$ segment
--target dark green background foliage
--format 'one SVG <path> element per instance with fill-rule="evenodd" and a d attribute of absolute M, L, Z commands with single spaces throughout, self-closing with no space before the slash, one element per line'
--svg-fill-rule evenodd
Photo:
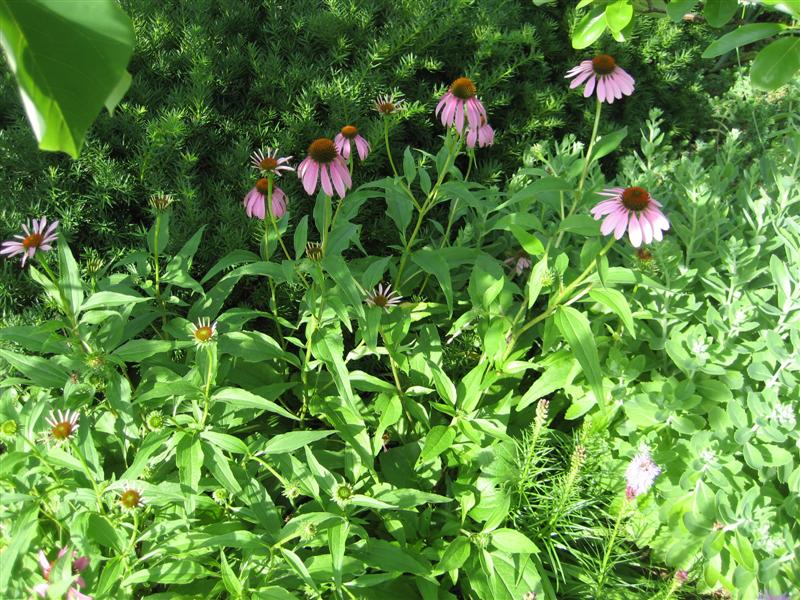
<path fill-rule="evenodd" d="M 169 4 L 155 0 L 122 3 L 135 22 L 137 48 L 131 63 L 132 87 L 114 116 L 100 115 L 79 161 L 38 151 L 10 75 L 5 69 L 0 94 L 0 234 L 5 238 L 18 230 L 20 221 L 41 214 L 62 220 L 64 231 L 84 260 L 95 255 L 107 261 L 142 238 L 149 195 L 159 192 L 173 193 L 179 200 L 171 243 L 178 246 L 202 224 L 211 224 L 197 260 L 201 267 L 234 248 L 250 246 L 254 223 L 248 223 L 239 201 L 255 179 L 247 158 L 254 148 L 273 145 L 301 160 L 309 141 L 320 136 L 333 136 L 343 124 L 355 123 L 373 144 L 373 153 L 356 175 L 356 185 L 387 172 L 379 122 L 370 105 L 377 95 L 396 89 L 404 94 L 410 108 L 392 132 L 393 147 L 433 148 L 442 129 L 432 116 L 436 101 L 453 78 L 466 74 L 475 80 L 497 133 L 496 147 L 478 152 L 477 178 L 487 182 L 503 178 L 519 165 L 521 153 L 535 141 L 574 132 L 588 136 L 593 108 L 578 92 L 569 90 L 563 73 L 592 52 L 567 51 L 573 3 L 563 0 L 557 6 L 536 7 L 529 1 L 488 0 L 390 1 L 385 0 L 256 2 L 241 0 L 202 0 Z M 605 111 L 606 118 L 639 130 L 650 107 L 661 106 L 678 140 L 692 138 L 709 126 L 711 110 L 708 92 L 727 84 L 702 70 L 714 64 L 698 57 L 713 36 L 701 23 L 675 25 L 664 19 L 638 18 L 633 41 L 621 47 L 606 38 L 601 42 L 637 80 L 637 94 Z M 17 262 L 2 262 L 0 274 L 0 315 L 8 317 L 33 301 L 33 289 L 22 279 Z M 380 254 L 380 245 L 396 238 L 380 204 L 362 211 L 364 247 Z M 290 175 L 281 182 L 291 200 L 293 218 L 310 211 L 310 203 L 295 177 Z"/>

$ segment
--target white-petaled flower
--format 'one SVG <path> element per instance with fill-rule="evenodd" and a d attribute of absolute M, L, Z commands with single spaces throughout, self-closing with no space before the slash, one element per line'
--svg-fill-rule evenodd
<path fill-rule="evenodd" d="M 206 317 L 200 317 L 196 324 L 191 324 L 191 336 L 196 346 L 201 347 L 213 341 L 216 335 L 216 330 L 217 322 L 215 321 L 211 322 L 210 318 Z"/>
<path fill-rule="evenodd" d="M 64 411 L 60 410 L 56 412 L 51 411 L 50 415 L 46 418 L 46 422 L 51 426 L 50 436 L 58 442 L 66 441 L 70 439 L 78 429 L 79 413 L 70 410 Z"/>
<path fill-rule="evenodd" d="M 632 459 L 626 471 L 626 495 L 628 499 L 632 499 L 647 492 L 653 485 L 656 478 L 661 472 L 661 468 L 653 462 L 652 458 L 647 450 L 643 450 Z"/>
<path fill-rule="evenodd" d="M 123 510 L 129 511 L 141 508 L 146 504 L 146 500 L 144 496 L 141 487 L 137 484 L 127 484 L 120 493 L 119 502 Z"/>
<path fill-rule="evenodd" d="M 365 299 L 366 303 L 370 305 L 380 307 L 387 311 L 392 307 L 399 305 L 402 300 L 402 296 L 401 296 L 391 289 L 391 284 L 379 284 L 374 290 L 368 293 Z"/>
<path fill-rule="evenodd" d="M 252 167 L 264 174 L 268 174 L 273 173 L 280 177 L 283 171 L 295 171 L 288 164 L 293 157 L 278 157 L 278 153 L 277 149 L 266 148 L 265 150 L 260 149 L 253 152 L 251 156 L 251 163 Z"/>
<path fill-rule="evenodd" d="M 332 489 L 332 499 L 340 508 L 344 509 L 351 501 L 353 494 L 353 488 L 347 483 L 342 484 L 336 483 Z"/>
<path fill-rule="evenodd" d="M 393 93 L 391 94 L 378 96 L 374 103 L 374 109 L 382 115 L 387 116 L 404 110 L 405 106 L 405 101 Z"/>

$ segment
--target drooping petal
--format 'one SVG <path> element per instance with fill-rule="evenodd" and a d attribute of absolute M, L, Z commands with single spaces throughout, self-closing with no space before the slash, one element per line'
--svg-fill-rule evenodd
<path fill-rule="evenodd" d="M 316 189 L 320 165 L 315 161 L 309 160 L 302 177 L 302 180 L 305 191 L 310 195 L 314 194 Z"/>
<path fill-rule="evenodd" d="M 615 239 L 619 240 L 624 234 L 628 225 L 629 216 L 629 212 L 626 210 L 617 221 L 614 231 L 614 235 Z"/>
<path fill-rule="evenodd" d="M 345 194 L 345 187 L 340 175 L 339 169 L 337 168 L 335 163 L 330 165 L 330 172 L 332 181 L 335 188 L 340 198 L 344 198 Z"/>
<path fill-rule="evenodd" d="M 462 133 L 464 126 L 464 101 L 459 99 L 457 103 L 457 108 L 455 114 L 455 125 L 457 133 Z"/>
<path fill-rule="evenodd" d="M 338 161 L 334 161 L 332 168 L 337 169 L 340 177 L 344 183 L 346 188 L 349 189 L 352 187 L 352 180 L 348 169 L 346 165 L 343 160 L 339 159 Z"/>
<path fill-rule="evenodd" d="M 585 88 L 584 89 L 583 95 L 587 98 L 591 96 L 594 90 L 597 80 L 596 76 L 593 72 L 588 80 Z"/>
<path fill-rule="evenodd" d="M 592 70 L 585 70 L 577 75 L 570 83 L 569 88 L 573 89 L 579 86 L 591 76 L 593 72 Z"/>
<path fill-rule="evenodd" d="M 642 238 L 645 244 L 650 244 L 653 239 L 653 229 L 650 222 L 644 214 L 645 213 L 640 213 L 638 217 L 642 232 Z"/>
<path fill-rule="evenodd" d="M 368 142 L 361 135 L 356 135 L 355 142 L 360 160 L 365 160 L 370 150 L 370 146 Z"/>
<path fill-rule="evenodd" d="M 630 221 L 628 228 L 628 232 L 630 240 L 632 245 L 636 248 L 640 247 L 642 242 L 642 230 L 638 219 L 636 214 L 631 214 Z"/>
<path fill-rule="evenodd" d="M 618 224 L 619 220 L 624 218 L 626 216 L 618 211 L 607 216 L 604 220 L 601 225 L 601 235 L 608 235 Z"/>

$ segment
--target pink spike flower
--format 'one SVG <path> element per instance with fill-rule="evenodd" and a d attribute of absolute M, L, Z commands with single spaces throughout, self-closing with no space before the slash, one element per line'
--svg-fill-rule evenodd
<path fill-rule="evenodd" d="M 269 181 L 265 178 L 260 178 L 252 189 L 245 195 L 243 203 L 248 217 L 263 220 L 266 218 L 266 196 L 268 195 Z M 272 193 L 271 212 L 276 219 L 280 219 L 285 214 L 287 205 L 287 199 L 285 193 L 277 186 L 273 184 Z"/>
<path fill-rule="evenodd" d="M 251 162 L 252 166 L 264 175 L 274 174 L 280 177 L 283 171 L 294 171 L 294 169 L 287 164 L 294 157 L 277 157 L 277 149 L 273 149 L 267 148 L 266 151 L 262 150 L 255 150 L 251 156 Z"/>
<path fill-rule="evenodd" d="M 335 136 L 334 141 L 335 146 L 340 155 L 346 160 L 349 160 L 351 152 L 351 144 L 355 143 L 359 158 L 361 161 L 365 160 L 370 150 L 370 144 L 358 133 L 358 129 L 352 125 L 347 125 L 341 128 L 340 133 Z"/>
<path fill-rule="evenodd" d="M 467 146 L 473 149 L 476 145 L 481 148 L 491 146 L 494 141 L 494 133 L 493 129 L 489 124 L 484 116 L 480 116 L 480 126 L 476 128 L 468 128 L 468 132 L 466 138 Z"/>
<path fill-rule="evenodd" d="M 319 182 L 325 194 L 332 197 L 335 189 L 340 198 L 344 198 L 347 189 L 352 188 L 352 181 L 344 158 L 340 155 L 334 142 L 327 138 L 319 138 L 310 144 L 307 157 L 298 166 L 297 173 L 307 193 L 313 196 Z"/>
<path fill-rule="evenodd" d="M 86 586 L 85 580 L 79 574 L 89 566 L 89 558 L 85 556 L 79 557 L 76 551 L 72 551 L 72 571 L 76 576 L 74 582 L 77 587 L 72 587 L 67 591 L 67 600 L 92 600 L 92 597 L 80 592 L 80 588 Z M 68 547 L 64 547 L 59 550 L 56 560 L 49 561 L 44 551 L 40 549 L 38 555 L 38 561 L 45 581 L 33 587 L 33 591 L 42 598 L 46 597 L 49 589 L 49 579 L 52 569 L 56 562 L 65 556 L 69 551 Z"/>
<path fill-rule="evenodd" d="M 454 126 L 459 134 L 463 134 L 465 114 L 470 129 L 476 130 L 484 124 L 488 118 L 485 108 L 477 97 L 476 87 L 470 78 L 460 77 L 453 82 L 438 104 L 435 113 L 441 120 L 442 124 L 446 127 Z"/>
<path fill-rule="evenodd" d="M 566 78 L 573 78 L 569 88 L 575 88 L 586 82 L 583 94 L 588 99 L 596 89 L 598 101 L 602 102 L 613 103 L 615 99 L 621 99 L 623 95 L 628 96 L 634 92 L 635 81 L 626 71 L 619 67 L 612 56 L 605 54 L 600 54 L 592 59 L 583 61 L 567 73 Z"/>
<path fill-rule="evenodd" d="M 626 480 L 626 496 L 629 501 L 640 495 L 647 493 L 653 485 L 655 480 L 661 472 L 661 468 L 653 461 L 648 451 L 644 450 L 635 456 L 630 462 L 625 474 Z"/>
<path fill-rule="evenodd" d="M 0 248 L 0 255 L 5 255 L 9 258 L 22 253 L 22 266 L 24 267 L 28 259 L 32 258 L 38 250 L 45 252 L 52 250 L 52 244 L 57 238 L 56 232 L 59 222 L 57 220 L 47 225 L 47 218 L 43 216 L 39 220 L 35 219 L 27 224 L 22 225 L 24 235 L 15 235 L 16 240 L 11 240 L 3 242 Z"/>
<path fill-rule="evenodd" d="M 594 218 L 598 220 L 605 216 L 601 229 L 602 235 L 608 235 L 613 231 L 615 238 L 620 239 L 627 229 L 631 244 L 637 248 L 644 242 L 650 244 L 653 240 L 660 241 L 664 238 L 662 232 L 670 228 L 669 222 L 660 209 L 662 205 L 644 189 L 636 186 L 626 188 L 616 187 L 602 191 L 598 194 L 609 198 L 597 204 L 591 211 Z"/>

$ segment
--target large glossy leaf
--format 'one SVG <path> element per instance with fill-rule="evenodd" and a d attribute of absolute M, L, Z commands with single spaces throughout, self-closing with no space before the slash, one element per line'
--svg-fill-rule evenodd
<path fill-rule="evenodd" d="M 41 149 L 61 151 L 77 157 L 87 131 L 104 105 L 110 110 L 118 103 L 130 84 L 131 79 L 126 69 L 133 50 L 134 34 L 131 21 L 115 0 L 0 0 L 0 40 L 20 91 L 24 107 Z"/>
<path fill-rule="evenodd" d="M 738 6 L 737 0 L 706 0 L 704 8 L 704 15 L 708 23 L 713 27 L 722 27 L 733 17 L 737 10 Z"/>
<path fill-rule="evenodd" d="M 734 49 L 778 34 L 785 28 L 785 25 L 778 23 L 751 23 L 738 28 L 726 34 L 709 45 L 702 55 L 703 58 L 711 58 L 720 56 Z"/>
<path fill-rule="evenodd" d="M 605 11 L 601 8 L 596 8 L 582 17 L 576 26 L 572 36 L 572 42 L 573 48 L 578 49 L 586 48 L 595 42 L 602 35 L 606 28 Z"/>
<path fill-rule="evenodd" d="M 784 37 L 773 42 L 759 52 L 752 65 L 751 78 L 754 86 L 766 90 L 774 89 L 788 83 L 800 68 L 800 37 Z"/>

